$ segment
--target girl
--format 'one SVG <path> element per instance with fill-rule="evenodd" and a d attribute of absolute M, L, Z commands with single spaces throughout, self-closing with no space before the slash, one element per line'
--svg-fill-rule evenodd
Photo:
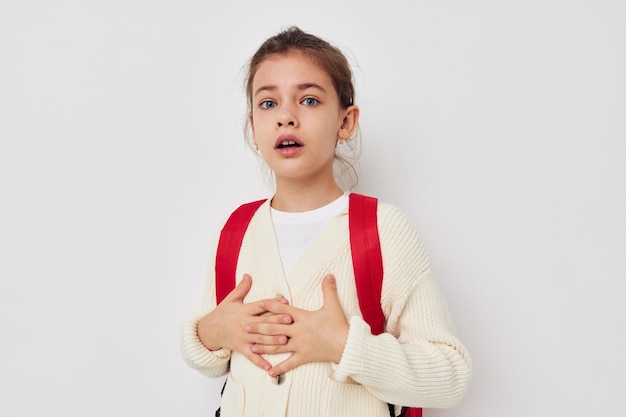
<path fill-rule="evenodd" d="M 377 215 L 384 269 L 381 302 L 385 318 L 385 332 L 375 337 L 362 317 L 357 296 L 348 234 L 348 198 L 335 177 L 337 151 L 353 141 L 359 118 L 359 109 L 355 104 L 351 69 L 343 53 L 327 42 L 293 27 L 265 41 L 249 63 L 246 89 L 249 112 L 248 124 L 254 146 L 275 177 L 275 194 L 257 210 L 246 231 L 237 263 L 237 287 L 216 306 L 214 267 L 210 271 L 202 311 L 187 318 L 182 335 L 182 354 L 190 366 L 213 378 L 228 374 L 222 401 L 222 417 L 247 416 L 333 416 L 389 416 L 388 404 L 416 407 L 451 407 L 461 399 L 469 383 L 471 362 L 465 347 L 456 339 L 447 308 L 433 280 L 427 256 L 410 223 L 400 210 L 388 204 L 378 204 Z"/>

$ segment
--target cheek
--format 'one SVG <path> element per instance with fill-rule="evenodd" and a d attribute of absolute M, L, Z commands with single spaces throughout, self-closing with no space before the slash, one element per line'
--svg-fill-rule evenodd
<path fill-rule="evenodd" d="M 253 136 L 256 132 L 257 134 L 262 132 L 263 128 L 262 118 L 258 116 L 253 116 L 255 117 L 251 118 L 250 125 Z"/>
<path fill-rule="evenodd" d="M 251 114 L 251 125 L 258 129 L 262 129 L 264 127 L 262 126 L 267 126 L 270 116 L 270 114 L 266 111 L 253 111 Z"/>

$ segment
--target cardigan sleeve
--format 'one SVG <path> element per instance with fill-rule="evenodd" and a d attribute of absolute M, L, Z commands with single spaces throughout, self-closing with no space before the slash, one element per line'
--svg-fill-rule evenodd
<path fill-rule="evenodd" d="M 221 349 L 214 351 L 208 350 L 200 340 L 197 331 L 198 323 L 202 317 L 211 311 L 216 307 L 215 284 L 215 254 L 217 245 L 216 243 L 209 264 L 209 268 L 203 294 L 203 300 L 201 309 L 189 315 L 183 322 L 182 329 L 180 348 L 183 357 L 186 363 L 193 368 L 210 377 L 218 377 L 228 373 L 228 364 L 232 352 L 227 349 Z"/>
<path fill-rule="evenodd" d="M 414 407 L 442 408 L 454 406 L 463 396 L 471 378 L 471 361 L 468 351 L 455 336 L 454 326 L 444 301 L 432 277 L 427 255 L 412 226 L 404 214 L 394 206 L 379 205 L 379 229 L 384 270 L 382 304 L 386 319 L 385 333 L 376 336 L 372 335 L 368 324 L 359 316 L 349 318 L 350 329 L 344 351 L 339 364 L 335 366 L 335 378 L 339 381 L 345 381 L 349 378 L 362 385 L 375 396 L 388 403 Z"/>

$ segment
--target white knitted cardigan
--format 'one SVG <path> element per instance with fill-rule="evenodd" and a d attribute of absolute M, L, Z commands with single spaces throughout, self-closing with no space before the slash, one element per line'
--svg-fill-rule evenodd
<path fill-rule="evenodd" d="M 427 254 L 406 216 L 397 208 L 388 204 L 379 204 L 378 219 L 384 270 L 384 277 L 381 302 L 386 319 L 385 333 L 374 337 L 360 314 L 350 253 L 347 211 L 333 219 L 314 241 L 286 277 L 283 272 L 271 218 L 269 203 L 265 202 L 256 213 L 245 236 L 237 268 L 238 280 L 245 273 L 252 275 L 253 285 L 245 301 L 250 302 L 273 297 L 279 293 L 284 295 L 292 305 L 302 309 L 315 310 L 321 308 L 323 301 L 321 285 L 324 276 L 332 273 L 336 278 L 339 298 L 350 325 L 348 338 L 339 364 L 327 362 L 302 365 L 284 375 L 279 383 L 238 353 L 226 350 L 210 351 L 199 340 L 196 329 L 199 319 L 215 307 L 215 282 L 213 263 L 209 271 L 202 310 L 189 316 L 183 325 L 181 348 L 183 356 L 190 366 L 211 377 L 217 377 L 229 373 L 222 403 L 222 417 L 333 416 L 383 417 L 388 415 L 387 403 L 418 407 L 451 407 L 461 399 L 467 388 L 471 373 L 471 360 L 468 352 L 454 335 L 454 327 L 443 299 L 432 277 Z M 275 364 L 285 359 L 286 354 L 267 356 L 268 361 Z"/>

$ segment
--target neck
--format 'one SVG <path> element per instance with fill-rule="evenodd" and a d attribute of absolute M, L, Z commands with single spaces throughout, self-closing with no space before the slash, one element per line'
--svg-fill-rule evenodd
<path fill-rule="evenodd" d="M 272 207 L 277 210 L 289 212 L 301 212 L 313 210 L 324 206 L 339 198 L 344 192 L 337 184 L 333 178 L 322 183 L 318 181 L 311 184 L 303 184 L 301 181 L 281 180 L 277 178 L 276 185 L 276 192 L 271 203 Z"/>

